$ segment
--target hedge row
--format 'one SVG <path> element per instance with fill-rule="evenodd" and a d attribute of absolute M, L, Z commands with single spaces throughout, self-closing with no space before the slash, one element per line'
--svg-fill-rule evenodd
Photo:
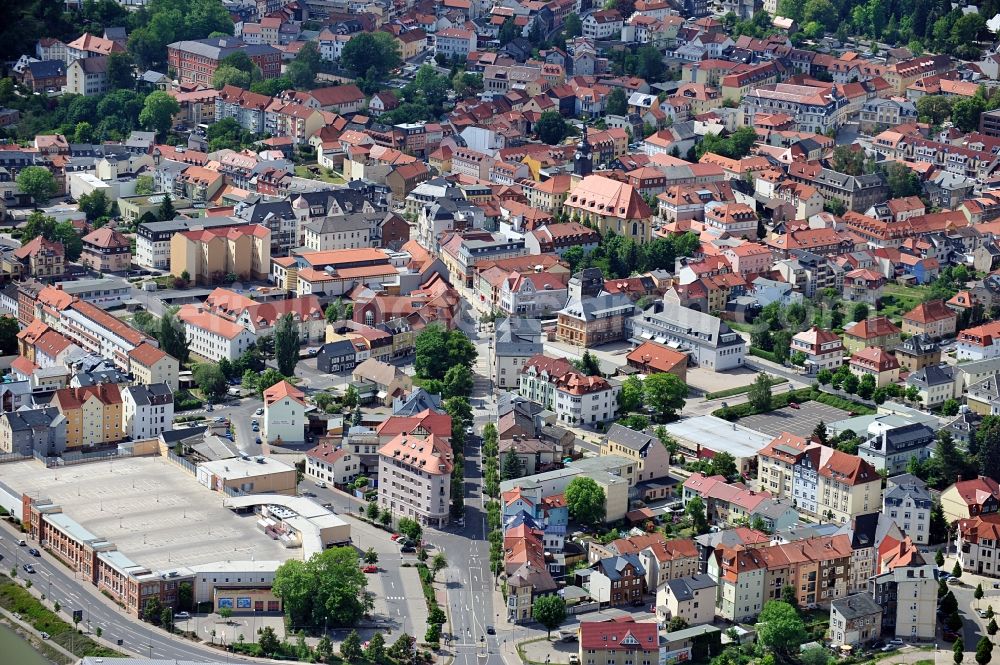
<path fill-rule="evenodd" d="M 705 398 L 707 400 L 714 400 L 741 394 L 748 392 L 750 389 L 751 385 L 745 385 L 747 386 L 736 387 L 720 391 L 706 393 Z M 788 378 L 770 377 L 769 379 L 771 387 L 788 382 Z"/>

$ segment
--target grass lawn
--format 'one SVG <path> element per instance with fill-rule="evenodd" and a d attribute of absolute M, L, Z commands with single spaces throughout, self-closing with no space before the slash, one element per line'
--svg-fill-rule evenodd
<path fill-rule="evenodd" d="M 326 170 L 313 163 L 309 165 L 297 165 L 295 168 L 295 175 L 299 177 L 316 180 L 333 184 L 345 184 L 346 182 L 342 177 L 334 173 L 328 176 Z"/>
<path fill-rule="evenodd" d="M 930 287 L 925 285 L 919 286 L 905 286 L 895 283 L 887 283 L 883 290 L 883 303 L 888 295 L 889 304 L 883 304 L 878 313 L 884 314 L 898 323 L 903 315 L 925 300 L 930 291 Z"/>

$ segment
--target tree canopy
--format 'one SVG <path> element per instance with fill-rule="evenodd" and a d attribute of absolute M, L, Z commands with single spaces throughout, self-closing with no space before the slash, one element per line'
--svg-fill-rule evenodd
<path fill-rule="evenodd" d="M 603 523 L 605 515 L 605 495 L 603 489 L 591 478 L 582 476 L 572 479 L 564 492 L 570 517 L 579 524 L 589 525 Z"/>
<path fill-rule="evenodd" d="M 358 555 L 352 547 L 336 547 L 314 554 L 308 561 L 290 560 L 282 564 L 276 571 L 272 591 L 282 600 L 292 626 L 314 627 L 319 626 L 352 626 L 361 618 L 369 602 L 366 587 L 367 581 L 358 564 Z"/>
<path fill-rule="evenodd" d="M 415 339 L 415 356 L 414 365 L 417 376 L 422 378 L 443 380 L 451 367 L 461 364 L 470 369 L 478 354 L 473 344 L 460 330 L 448 330 L 439 324 L 433 324 L 426 327 Z"/>

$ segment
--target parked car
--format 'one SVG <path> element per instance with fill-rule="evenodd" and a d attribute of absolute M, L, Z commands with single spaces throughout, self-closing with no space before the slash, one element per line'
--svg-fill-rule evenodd
<path fill-rule="evenodd" d="M 800 409 L 800 405 L 799 404 L 794 402 L 791 402 L 787 405 L 791 408 L 796 410 Z"/>
<path fill-rule="evenodd" d="M 952 642 L 956 641 L 961 636 L 957 633 L 949 630 L 945 630 L 942 634 L 943 639 L 947 641 Z"/>
<path fill-rule="evenodd" d="M 191 617 L 190 613 L 186 611 L 182 611 L 175 614 L 174 617 L 176 619 L 187 619 Z"/>
<path fill-rule="evenodd" d="M 988 618 L 988 613 L 987 611 L 983 609 L 978 609 L 977 612 L 978 616 L 983 619 Z"/>
<path fill-rule="evenodd" d="M 882 647 L 881 651 L 885 653 L 893 651 L 898 649 L 901 646 L 898 644 L 889 643 Z"/>
<path fill-rule="evenodd" d="M 254 413 L 254 415 L 259 416 L 263 415 L 264 411 L 263 408 L 257 408 Z"/>
<path fill-rule="evenodd" d="M 326 488 L 327 486 L 325 482 L 323 481 L 316 481 L 314 486 L 321 488 Z"/>
<path fill-rule="evenodd" d="M 212 412 L 214 411 L 214 407 L 210 402 L 208 405 L 207 403 L 206 410 L 208 412 Z"/>
<path fill-rule="evenodd" d="M 363 567 L 363 572 L 368 574 L 377 573 L 379 568 L 375 565 L 371 565 L 371 564 Z"/>
<path fill-rule="evenodd" d="M 414 546 L 410 545 L 403 545 L 400 549 L 401 554 L 402 553 L 414 553 L 416 552 L 416 548 Z"/>
<path fill-rule="evenodd" d="M 44 640 L 46 640 L 50 639 L 50 635 L 46 632 L 43 631 L 39 633 L 40 637 Z"/>
<path fill-rule="evenodd" d="M 392 541 L 396 541 L 400 538 L 402 534 L 397 533 L 393 533 L 395 534 L 392 534 L 391 539 Z"/>

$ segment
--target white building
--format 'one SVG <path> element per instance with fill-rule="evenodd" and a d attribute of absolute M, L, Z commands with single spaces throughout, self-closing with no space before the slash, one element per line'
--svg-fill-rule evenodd
<path fill-rule="evenodd" d="M 453 464 L 451 445 L 445 439 L 432 434 L 426 437 L 400 434 L 379 449 L 379 473 L 378 502 L 381 508 L 387 509 L 396 516 L 414 519 L 424 525 L 438 527 L 446 525 L 449 520 L 451 500 L 451 475 Z"/>
<path fill-rule="evenodd" d="M 191 352 L 208 360 L 216 362 L 222 359 L 235 360 L 255 341 L 255 335 L 239 324 L 227 320 L 220 316 L 203 311 L 197 305 L 185 305 L 177 312 L 177 319 L 184 324 L 187 341 Z"/>
<path fill-rule="evenodd" d="M 929 541 L 930 519 L 932 504 L 932 499 L 925 482 L 910 474 L 903 474 L 889 478 L 883 499 L 883 514 L 889 516 L 903 532 L 907 536 L 917 545 L 927 545 Z"/>
<path fill-rule="evenodd" d="M 846 351 L 840 336 L 832 332 L 814 326 L 808 330 L 800 332 L 793 336 L 790 349 L 792 353 L 801 352 L 806 356 L 804 366 L 809 373 L 813 374 L 824 369 L 833 371 L 844 363 Z"/>
<path fill-rule="evenodd" d="M 264 420 L 263 429 L 264 441 L 273 442 L 280 440 L 285 443 L 292 442 L 303 442 L 306 420 L 305 416 L 306 406 L 303 393 L 288 382 L 283 380 L 263 392 L 264 405 Z"/>
<path fill-rule="evenodd" d="M 961 331 L 957 337 L 956 348 L 956 356 L 959 361 L 966 360 L 984 360 L 1000 356 L 1000 322 L 995 321 Z"/>
<path fill-rule="evenodd" d="M 722 371 L 743 366 L 747 343 L 738 333 L 717 317 L 682 306 L 678 303 L 664 300 L 661 311 L 657 312 L 652 308 L 635 316 L 632 320 L 633 340 L 639 343 L 649 340 L 666 345 L 675 346 L 680 350 L 689 352 L 689 357 L 699 366 L 716 371 Z"/>
<path fill-rule="evenodd" d="M 456 58 L 466 58 L 470 52 L 475 51 L 477 46 L 477 35 L 475 31 L 458 28 L 449 28 L 435 32 L 435 55 L 442 54 L 449 59 Z"/>
<path fill-rule="evenodd" d="M 520 395 L 555 411 L 559 423 L 576 424 L 606 422 L 615 418 L 617 414 L 617 399 L 621 385 L 611 383 L 600 376 L 585 376 L 576 371 L 567 360 L 550 358 L 538 354 L 527 361 L 521 371 L 518 388 Z"/>
<path fill-rule="evenodd" d="M 169 386 L 163 382 L 149 385 L 131 385 L 122 389 L 123 415 L 123 432 L 133 440 L 139 441 L 158 437 L 162 432 L 172 429 L 174 411 L 173 394 Z"/>
<path fill-rule="evenodd" d="M 521 368 L 533 357 L 543 353 L 541 321 L 537 319 L 529 319 L 513 316 L 504 319 L 497 324 L 493 344 L 490 349 L 492 357 L 491 367 L 492 379 L 497 388 L 504 390 L 518 389 Z"/>

